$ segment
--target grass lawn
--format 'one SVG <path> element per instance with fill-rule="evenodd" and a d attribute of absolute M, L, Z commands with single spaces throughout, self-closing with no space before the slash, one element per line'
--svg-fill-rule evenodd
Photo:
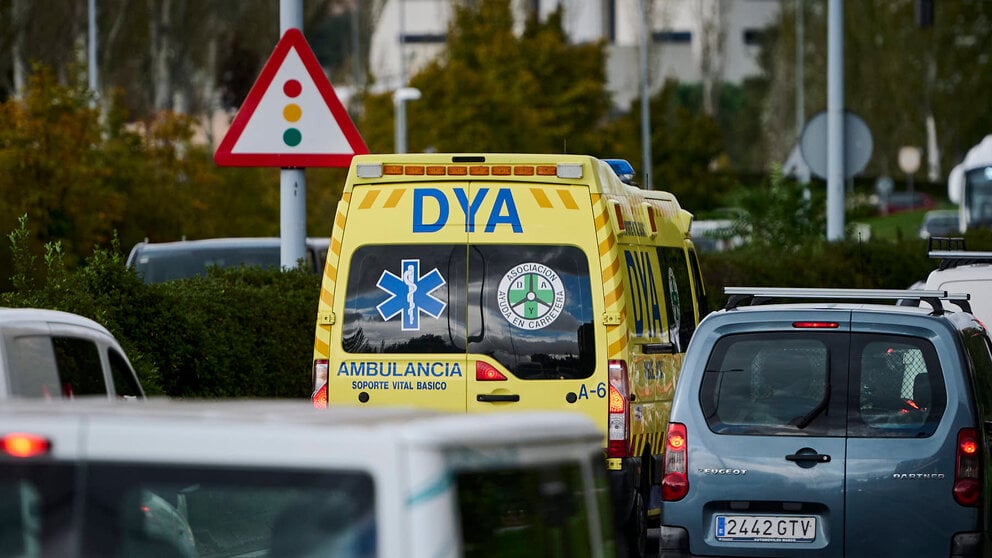
<path fill-rule="evenodd" d="M 893 240 L 918 238 L 919 227 L 927 210 L 914 210 L 866 219 L 858 220 L 871 226 L 872 238 Z"/>

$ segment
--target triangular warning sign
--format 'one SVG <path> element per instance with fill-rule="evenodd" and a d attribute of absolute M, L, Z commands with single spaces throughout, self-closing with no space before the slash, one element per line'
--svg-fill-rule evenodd
<path fill-rule="evenodd" d="M 309 45 L 300 30 L 291 28 L 281 38 L 250 91 L 214 155 L 214 161 L 220 166 L 327 167 L 348 167 L 354 155 L 368 153 L 368 149 L 325 75 Z"/>

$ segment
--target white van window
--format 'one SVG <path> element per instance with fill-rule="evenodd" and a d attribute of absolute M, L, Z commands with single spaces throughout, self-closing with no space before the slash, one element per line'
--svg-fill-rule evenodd
<path fill-rule="evenodd" d="M 18 336 L 9 336 L 7 341 L 10 389 L 12 395 L 22 397 L 45 398 L 57 398 L 63 396 L 51 340 L 48 336 L 32 335 Z"/>
<path fill-rule="evenodd" d="M 13 395 L 24 397 L 49 398 L 68 397 L 82 395 L 106 395 L 107 391 L 98 346 L 88 339 L 69 337 L 51 337 L 43 335 L 16 336 L 8 346 L 10 350 L 11 378 L 11 391 Z"/>
<path fill-rule="evenodd" d="M 565 556 L 578 558 L 592 556 L 590 545 L 590 513 L 584 495 L 581 467 L 578 463 L 513 470 L 489 470 L 464 472 L 457 475 L 459 507 L 465 558 L 508 556 Z"/>
<path fill-rule="evenodd" d="M 372 558 L 376 556 L 373 480 L 367 473 L 343 471 L 318 472 L 263 469 L 198 468 L 112 464 L 89 465 L 83 531 L 86 537 L 83 556 L 308 556 L 324 555 L 345 558 Z"/>
<path fill-rule="evenodd" d="M 86 339 L 67 337 L 53 337 L 52 342 L 64 394 L 68 396 L 89 395 L 107 395 L 107 390 L 98 348 L 96 344 Z"/>
<path fill-rule="evenodd" d="M 22 558 L 34 558 L 42 556 L 70 556 L 80 554 L 74 550 L 70 527 L 74 511 L 72 504 L 76 490 L 74 469 L 70 466 L 58 464 L 33 462 L 29 464 L 6 463 L 0 470 L 0 554 Z"/>

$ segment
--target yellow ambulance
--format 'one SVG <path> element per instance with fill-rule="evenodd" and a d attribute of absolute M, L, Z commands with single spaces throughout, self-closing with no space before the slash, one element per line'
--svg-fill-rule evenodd
<path fill-rule="evenodd" d="M 318 407 L 401 405 L 462 412 L 561 409 L 587 414 L 602 428 L 606 463 L 612 478 L 620 541 L 634 556 L 643 553 L 649 517 L 657 517 L 661 466 L 672 393 L 686 346 L 705 309 L 700 271 L 689 231 L 692 217 L 670 193 L 644 190 L 623 181 L 610 162 L 584 155 L 490 154 L 378 154 L 355 156 L 334 219 L 320 293 L 313 362 L 313 404 Z"/>

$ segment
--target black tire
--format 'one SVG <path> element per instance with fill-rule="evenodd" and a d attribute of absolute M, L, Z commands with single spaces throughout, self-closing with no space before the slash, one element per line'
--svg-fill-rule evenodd
<path fill-rule="evenodd" d="M 634 496 L 634 500 L 630 515 L 623 525 L 618 542 L 619 556 L 631 558 L 646 558 L 647 554 L 647 533 L 648 529 L 647 522 L 647 508 L 645 499 L 641 491 L 637 491 Z"/>

